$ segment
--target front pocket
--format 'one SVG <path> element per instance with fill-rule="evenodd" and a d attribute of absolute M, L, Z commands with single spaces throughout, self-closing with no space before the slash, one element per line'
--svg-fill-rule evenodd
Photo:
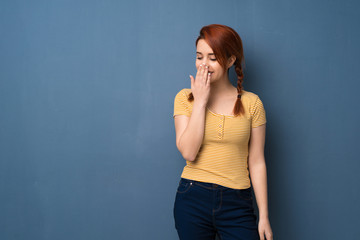
<path fill-rule="evenodd" d="M 246 200 L 252 200 L 253 198 L 250 190 L 243 190 L 239 189 L 235 191 L 237 192 L 236 193 L 239 198 Z"/>
<path fill-rule="evenodd" d="M 192 182 L 185 182 L 181 181 L 179 184 L 178 188 L 177 189 L 177 193 L 181 193 L 180 194 L 184 193 L 188 191 L 192 185 Z"/>

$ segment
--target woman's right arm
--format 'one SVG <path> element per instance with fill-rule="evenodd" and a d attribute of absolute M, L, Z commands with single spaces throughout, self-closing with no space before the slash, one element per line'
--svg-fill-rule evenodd
<path fill-rule="evenodd" d="M 195 160 L 202 143 L 204 135 L 205 125 L 205 116 L 206 104 L 201 103 L 194 100 L 193 110 L 191 116 L 189 117 L 185 115 L 177 115 L 174 117 L 176 134 L 176 145 L 178 149 L 181 153 L 184 159 L 188 161 L 193 161 Z"/>
<path fill-rule="evenodd" d="M 201 64 L 198 69 L 197 74 L 195 80 L 190 74 L 192 93 L 194 97 L 194 102 L 192 112 L 190 116 L 182 115 L 174 115 L 175 120 L 176 140 L 176 145 L 178 149 L 181 153 L 184 159 L 188 161 L 193 161 L 195 160 L 203 141 L 204 134 L 205 128 L 205 116 L 206 108 L 210 93 L 210 75 L 208 75 L 208 68 L 205 64 Z"/>

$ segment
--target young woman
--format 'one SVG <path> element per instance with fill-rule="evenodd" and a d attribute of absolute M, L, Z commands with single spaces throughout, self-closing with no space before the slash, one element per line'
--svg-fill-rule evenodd
<path fill-rule="evenodd" d="M 191 89 L 185 88 L 179 91 L 174 100 L 174 116 L 176 135 L 176 146 L 186 161 L 177 190 L 173 211 L 175 222 L 175 227 L 181 240 L 206 240 L 215 239 L 216 235 L 222 240 L 248 240 L 263 239 L 272 240 L 273 236 L 268 216 L 266 167 L 264 154 L 266 117 L 262 102 L 257 94 L 244 90 L 242 85 L 243 79 L 243 50 L 241 38 L 233 29 L 227 26 L 216 24 L 211 24 L 202 28 L 196 42 L 196 63 L 197 73 L 194 79 L 190 74 Z M 238 80 L 236 89 L 230 82 L 228 76 L 229 68 L 234 64 Z M 251 187 L 253 187 L 259 211 L 259 221 L 257 226 L 257 218 L 254 212 Z"/>

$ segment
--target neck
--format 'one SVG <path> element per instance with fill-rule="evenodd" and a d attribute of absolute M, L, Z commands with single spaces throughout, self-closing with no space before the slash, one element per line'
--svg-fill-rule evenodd
<path fill-rule="evenodd" d="M 227 76 L 224 76 L 223 78 L 211 83 L 210 90 L 210 98 L 214 98 L 215 99 L 225 97 L 232 97 L 236 89 L 231 83 Z"/>

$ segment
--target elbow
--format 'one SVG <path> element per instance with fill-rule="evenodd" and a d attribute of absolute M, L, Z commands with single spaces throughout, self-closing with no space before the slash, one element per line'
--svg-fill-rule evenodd
<path fill-rule="evenodd" d="M 196 156 L 191 155 L 193 154 L 183 153 L 182 151 L 182 155 L 185 160 L 188 161 L 192 162 L 193 161 L 196 159 Z"/>
<path fill-rule="evenodd" d="M 194 154 L 188 153 L 184 148 L 183 150 L 180 144 L 181 143 L 177 143 L 177 147 L 179 151 L 182 155 L 182 156 L 186 161 L 190 161 L 191 162 L 195 160 L 196 158 L 196 154 L 194 157 Z"/>
<path fill-rule="evenodd" d="M 184 159 L 191 162 L 195 161 L 196 157 L 184 157 Z"/>

